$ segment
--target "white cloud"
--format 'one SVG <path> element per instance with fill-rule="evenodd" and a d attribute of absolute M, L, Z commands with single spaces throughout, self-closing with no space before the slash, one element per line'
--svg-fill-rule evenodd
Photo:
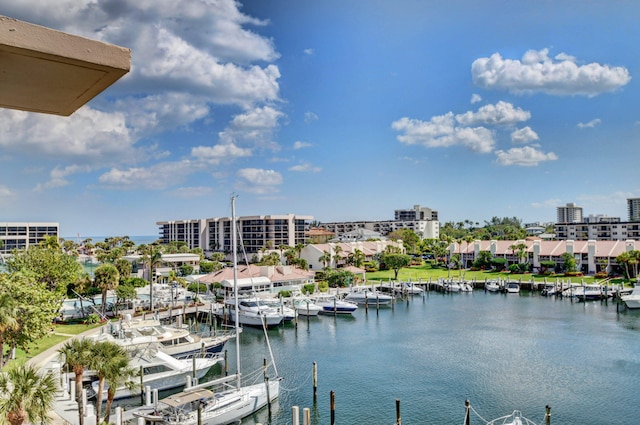
<path fill-rule="evenodd" d="M 578 123 L 577 126 L 579 128 L 592 128 L 600 124 L 601 122 L 602 121 L 598 118 L 597 118 L 585 123 L 581 123 L 583 122 Z"/>
<path fill-rule="evenodd" d="M 476 93 L 472 94 L 470 102 L 472 104 L 474 104 L 482 101 L 482 97 L 478 94 L 474 94 Z"/>
<path fill-rule="evenodd" d="M 531 116 L 530 112 L 522 110 L 521 108 L 515 108 L 511 103 L 500 101 L 494 105 L 486 105 L 482 107 L 476 112 L 469 111 L 463 114 L 456 115 L 456 120 L 459 124 L 467 126 L 480 124 L 493 125 L 508 125 L 523 121 L 527 121 Z"/>
<path fill-rule="evenodd" d="M 529 50 L 523 55 L 522 60 L 504 59 L 499 53 L 495 53 L 489 57 L 477 58 L 472 65 L 472 77 L 475 84 L 481 87 L 489 89 L 500 89 L 519 94 L 539 92 L 555 95 L 585 95 L 591 97 L 606 92 L 615 90 L 627 84 L 631 78 L 628 70 L 623 67 L 614 67 L 607 65 L 602 65 L 596 62 L 582 65 L 578 65 L 573 57 L 562 53 L 551 59 L 547 48 L 539 51 Z"/>
<path fill-rule="evenodd" d="M 120 112 L 102 112 L 86 106 L 69 117 L 33 113 L 11 110 L 0 110 L 0 145 L 4 150 L 14 152 L 17 156 L 23 156 L 32 159 L 55 159 L 66 158 L 81 159 L 86 162 L 110 163 L 125 161 L 131 157 L 135 157 L 133 145 L 135 139 L 126 124 L 124 114 Z"/>
<path fill-rule="evenodd" d="M 535 166 L 544 161 L 550 161 L 559 159 L 553 152 L 545 153 L 540 151 L 530 146 L 526 146 L 521 148 L 512 148 L 507 151 L 500 150 L 496 151 L 497 161 L 498 164 L 508 166 L 512 165 L 529 166 Z"/>
<path fill-rule="evenodd" d="M 187 160 L 181 161 L 159 163 L 147 168 L 139 167 L 135 167 L 123 170 L 123 169 L 114 168 L 99 177 L 99 182 L 101 186 L 113 189 L 139 189 L 158 190 L 167 188 L 182 182 L 184 178 L 195 171 L 193 163 Z"/>
<path fill-rule="evenodd" d="M 279 121 L 285 114 L 269 106 L 255 108 L 235 116 L 233 118 L 225 130 L 219 134 L 220 140 L 224 143 L 248 144 L 253 147 L 268 147 L 274 150 L 278 150 L 278 145 L 272 139 L 274 131 L 279 126 Z"/>
<path fill-rule="evenodd" d="M 199 146 L 191 148 L 191 154 L 196 160 L 204 162 L 211 165 L 216 165 L 224 161 L 228 161 L 236 158 L 252 156 L 251 149 L 241 148 L 233 144 L 218 144 L 213 146 Z"/>
<path fill-rule="evenodd" d="M 1 184 L 0 185 L 0 200 L 12 198 L 15 196 L 14 192 L 6 186 Z"/>
<path fill-rule="evenodd" d="M 315 113 L 311 112 L 305 112 L 304 119 L 305 124 L 309 124 L 318 120 L 318 116 Z"/>
<path fill-rule="evenodd" d="M 483 127 L 470 128 L 470 127 L 455 127 L 453 112 L 450 112 L 444 115 L 432 117 L 430 121 L 423 121 L 404 117 L 392 123 L 392 129 L 405 133 L 396 137 L 400 142 L 408 144 L 419 144 L 428 147 L 447 147 L 457 145 L 461 145 L 480 153 L 487 153 L 492 151 L 495 143 L 492 132 L 488 129 Z"/>
<path fill-rule="evenodd" d="M 511 133 L 511 139 L 513 143 L 528 143 L 535 140 L 539 140 L 539 137 L 536 132 L 531 129 L 531 128 L 527 126 L 516 130 Z"/>
<path fill-rule="evenodd" d="M 554 209 L 559 206 L 561 205 L 561 200 L 556 198 L 552 198 L 554 199 L 549 199 L 538 202 L 532 202 L 531 205 L 534 208 L 547 209 Z"/>
<path fill-rule="evenodd" d="M 50 180 L 43 184 L 38 184 L 35 189 L 37 191 L 41 191 L 45 189 L 49 189 L 59 187 L 63 187 L 69 184 L 69 182 L 66 177 L 72 174 L 82 172 L 86 172 L 90 170 L 90 168 L 86 166 L 72 165 L 63 168 L 55 167 L 50 173 Z"/>
<path fill-rule="evenodd" d="M 307 142 L 301 141 L 295 141 L 292 149 L 297 150 L 310 147 L 312 146 L 312 144 Z"/>
<path fill-rule="evenodd" d="M 289 168 L 289 171 L 302 172 L 310 172 L 317 173 L 323 170 L 322 169 L 321 167 L 314 166 L 309 163 L 305 162 L 300 163 L 300 164 L 293 166 Z"/>
<path fill-rule="evenodd" d="M 314 49 L 310 48 L 306 48 L 308 49 L 304 49 L 304 53 L 307 55 L 313 55 L 314 53 Z"/>
<path fill-rule="evenodd" d="M 253 168 L 239 169 L 237 173 L 238 180 L 235 186 L 236 189 L 258 194 L 268 194 L 277 192 L 279 190 L 279 186 L 284 182 L 281 174 L 273 170 L 269 170 Z"/>

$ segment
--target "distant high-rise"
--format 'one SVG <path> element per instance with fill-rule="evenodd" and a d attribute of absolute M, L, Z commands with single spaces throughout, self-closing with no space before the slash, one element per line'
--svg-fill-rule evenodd
<path fill-rule="evenodd" d="M 575 206 L 575 203 L 567 203 L 566 206 L 557 207 L 557 223 L 578 223 L 583 221 L 583 211 L 582 207 Z"/>
<path fill-rule="evenodd" d="M 640 198 L 629 198 L 627 199 L 628 207 L 628 221 L 632 222 L 633 221 L 640 221 Z"/>

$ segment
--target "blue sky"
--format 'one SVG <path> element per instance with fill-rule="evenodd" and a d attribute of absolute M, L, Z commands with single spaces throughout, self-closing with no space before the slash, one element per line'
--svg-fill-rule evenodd
<path fill-rule="evenodd" d="M 0 208 L 2 221 L 59 221 L 62 235 L 156 235 L 156 221 L 228 216 L 230 194 L 238 194 L 238 215 L 288 214 L 312 215 L 318 221 L 393 219 L 393 211 L 419 204 L 439 211 L 440 222 L 472 220 L 481 223 L 494 217 L 517 217 L 526 222 L 555 221 L 556 207 L 573 201 L 588 214 L 626 217 L 626 198 L 640 196 L 635 170 L 640 151 L 639 77 L 640 3 L 635 1 L 503 1 L 249 0 L 62 0 L 43 6 L 40 0 L 0 0 L 0 14 L 130 48 L 132 52 L 132 72 L 68 118 L 0 109 Z"/>

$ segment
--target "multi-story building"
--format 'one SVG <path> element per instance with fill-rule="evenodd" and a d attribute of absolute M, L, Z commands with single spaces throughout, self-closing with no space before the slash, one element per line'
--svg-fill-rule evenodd
<path fill-rule="evenodd" d="M 305 243 L 305 234 L 309 229 L 313 216 L 300 216 L 292 214 L 285 215 L 245 216 L 236 218 L 243 247 L 247 254 L 257 253 L 264 247 L 270 247 L 274 249 L 281 245 L 293 246 Z M 231 248 L 231 217 L 168 221 L 155 222 L 159 226 L 160 236 L 163 243 L 174 241 L 186 242 L 190 248 L 200 247 L 206 252 L 229 252 Z"/>
<path fill-rule="evenodd" d="M 9 253 L 15 249 L 28 249 L 30 246 L 37 245 L 47 237 L 52 236 L 59 238 L 59 223 L 47 222 L 36 223 L 20 222 L 5 222 L 0 224 L 0 253 Z"/>
<path fill-rule="evenodd" d="M 389 220 L 385 221 L 367 221 L 345 222 L 322 223 L 318 226 L 334 233 L 338 239 L 343 234 L 354 232 L 359 229 L 364 229 L 376 232 L 383 236 L 386 236 L 394 231 L 402 229 L 409 229 L 413 231 L 423 239 L 439 238 L 439 222 L 431 220 Z"/>
<path fill-rule="evenodd" d="M 395 210 L 395 220 L 404 221 L 438 221 L 438 212 L 429 208 L 423 207 L 419 205 L 414 205 L 413 209 L 401 209 Z"/>
<path fill-rule="evenodd" d="M 608 221 L 601 221 L 599 222 L 561 223 L 555 225 L 556 238 L 559 240 L 590 240 L 603 241 L 607 240 L 611 241 L 640 240 L 640 221 L 632 222 Z"/>
<path fill-rule="evenodd" d="M 631 223 L 632 222 L 640 221 L 640 198 L 628 198 L 627 200 L 628 212 L 628 219 Z"/>
<path fill-rule="evenodd" d="M 557 223 L 579 223 L 583 221 L 583 211 L 582 207 L 578 207 L 575 203 L 567 203 L 566 206 L 557 207 Z"/>
<path fill-rule="evenodd" d="M 190 249 L 198 247 L 203 248 L 202 244 L 206 239 L 206 220 L 202 219 L 195 219 L 191 220 L 162 221 L 156 223 L 160 228 L 160 239 L 164 245 L 172 241 L 186 242 Z"/>

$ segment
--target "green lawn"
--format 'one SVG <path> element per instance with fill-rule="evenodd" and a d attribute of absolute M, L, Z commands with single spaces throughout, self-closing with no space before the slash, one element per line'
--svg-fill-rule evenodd
<path fill-rule="evenodd" d="M 403 268 L 398 272 L 398 280 L 405 281 L 411 280 L 415 282 L 421 279 L 423 281 L 436 280 L 440 278 L 450 279 L 448 278 L 458 279 L 482 281 L 500 278 L 501 279 L 508 279 L 529 281 L 533 278 L 535 281 L 544 282 L 545 276 L 526 273 L 528 274 L 512 274 L 508 272 L 478 271 L 462 270 L 449 270 L 439 267 L 432 267 L 432 263 L 427 263 L 422 265 Z M 366 280 L 371 281 L 381 280 L 384 281 L 393 280 L 395 274 L 393 270 L 385 270 L 376 272 L 366 273 Z M 591 276 L 577 277 L 566 277 L 562 275 L 553 276 L 546 276 L 547 282 L 553 282 L 556 278 L 565 281 L 570 280 L 575 283 L 593 283 L 595 279 Z M 615 279 L 610 282 L 619 284 L 625 280 L 622 279 Z"/>
<path fill-rule="evenodd" d="M 76 335 L 100 326 L 100 324 L 93 324 L 89 325 L 83 324 L 76 324 L 70 325 L 56 324 L 52 326 L 52 332 L 43 338 L 35 342 L 27 354 L 24 350 L 18 349 L 16 351 L 16 361 L 21 362 L 29 358 L 33 357 L 70 338 L 68 335 Z"/>

